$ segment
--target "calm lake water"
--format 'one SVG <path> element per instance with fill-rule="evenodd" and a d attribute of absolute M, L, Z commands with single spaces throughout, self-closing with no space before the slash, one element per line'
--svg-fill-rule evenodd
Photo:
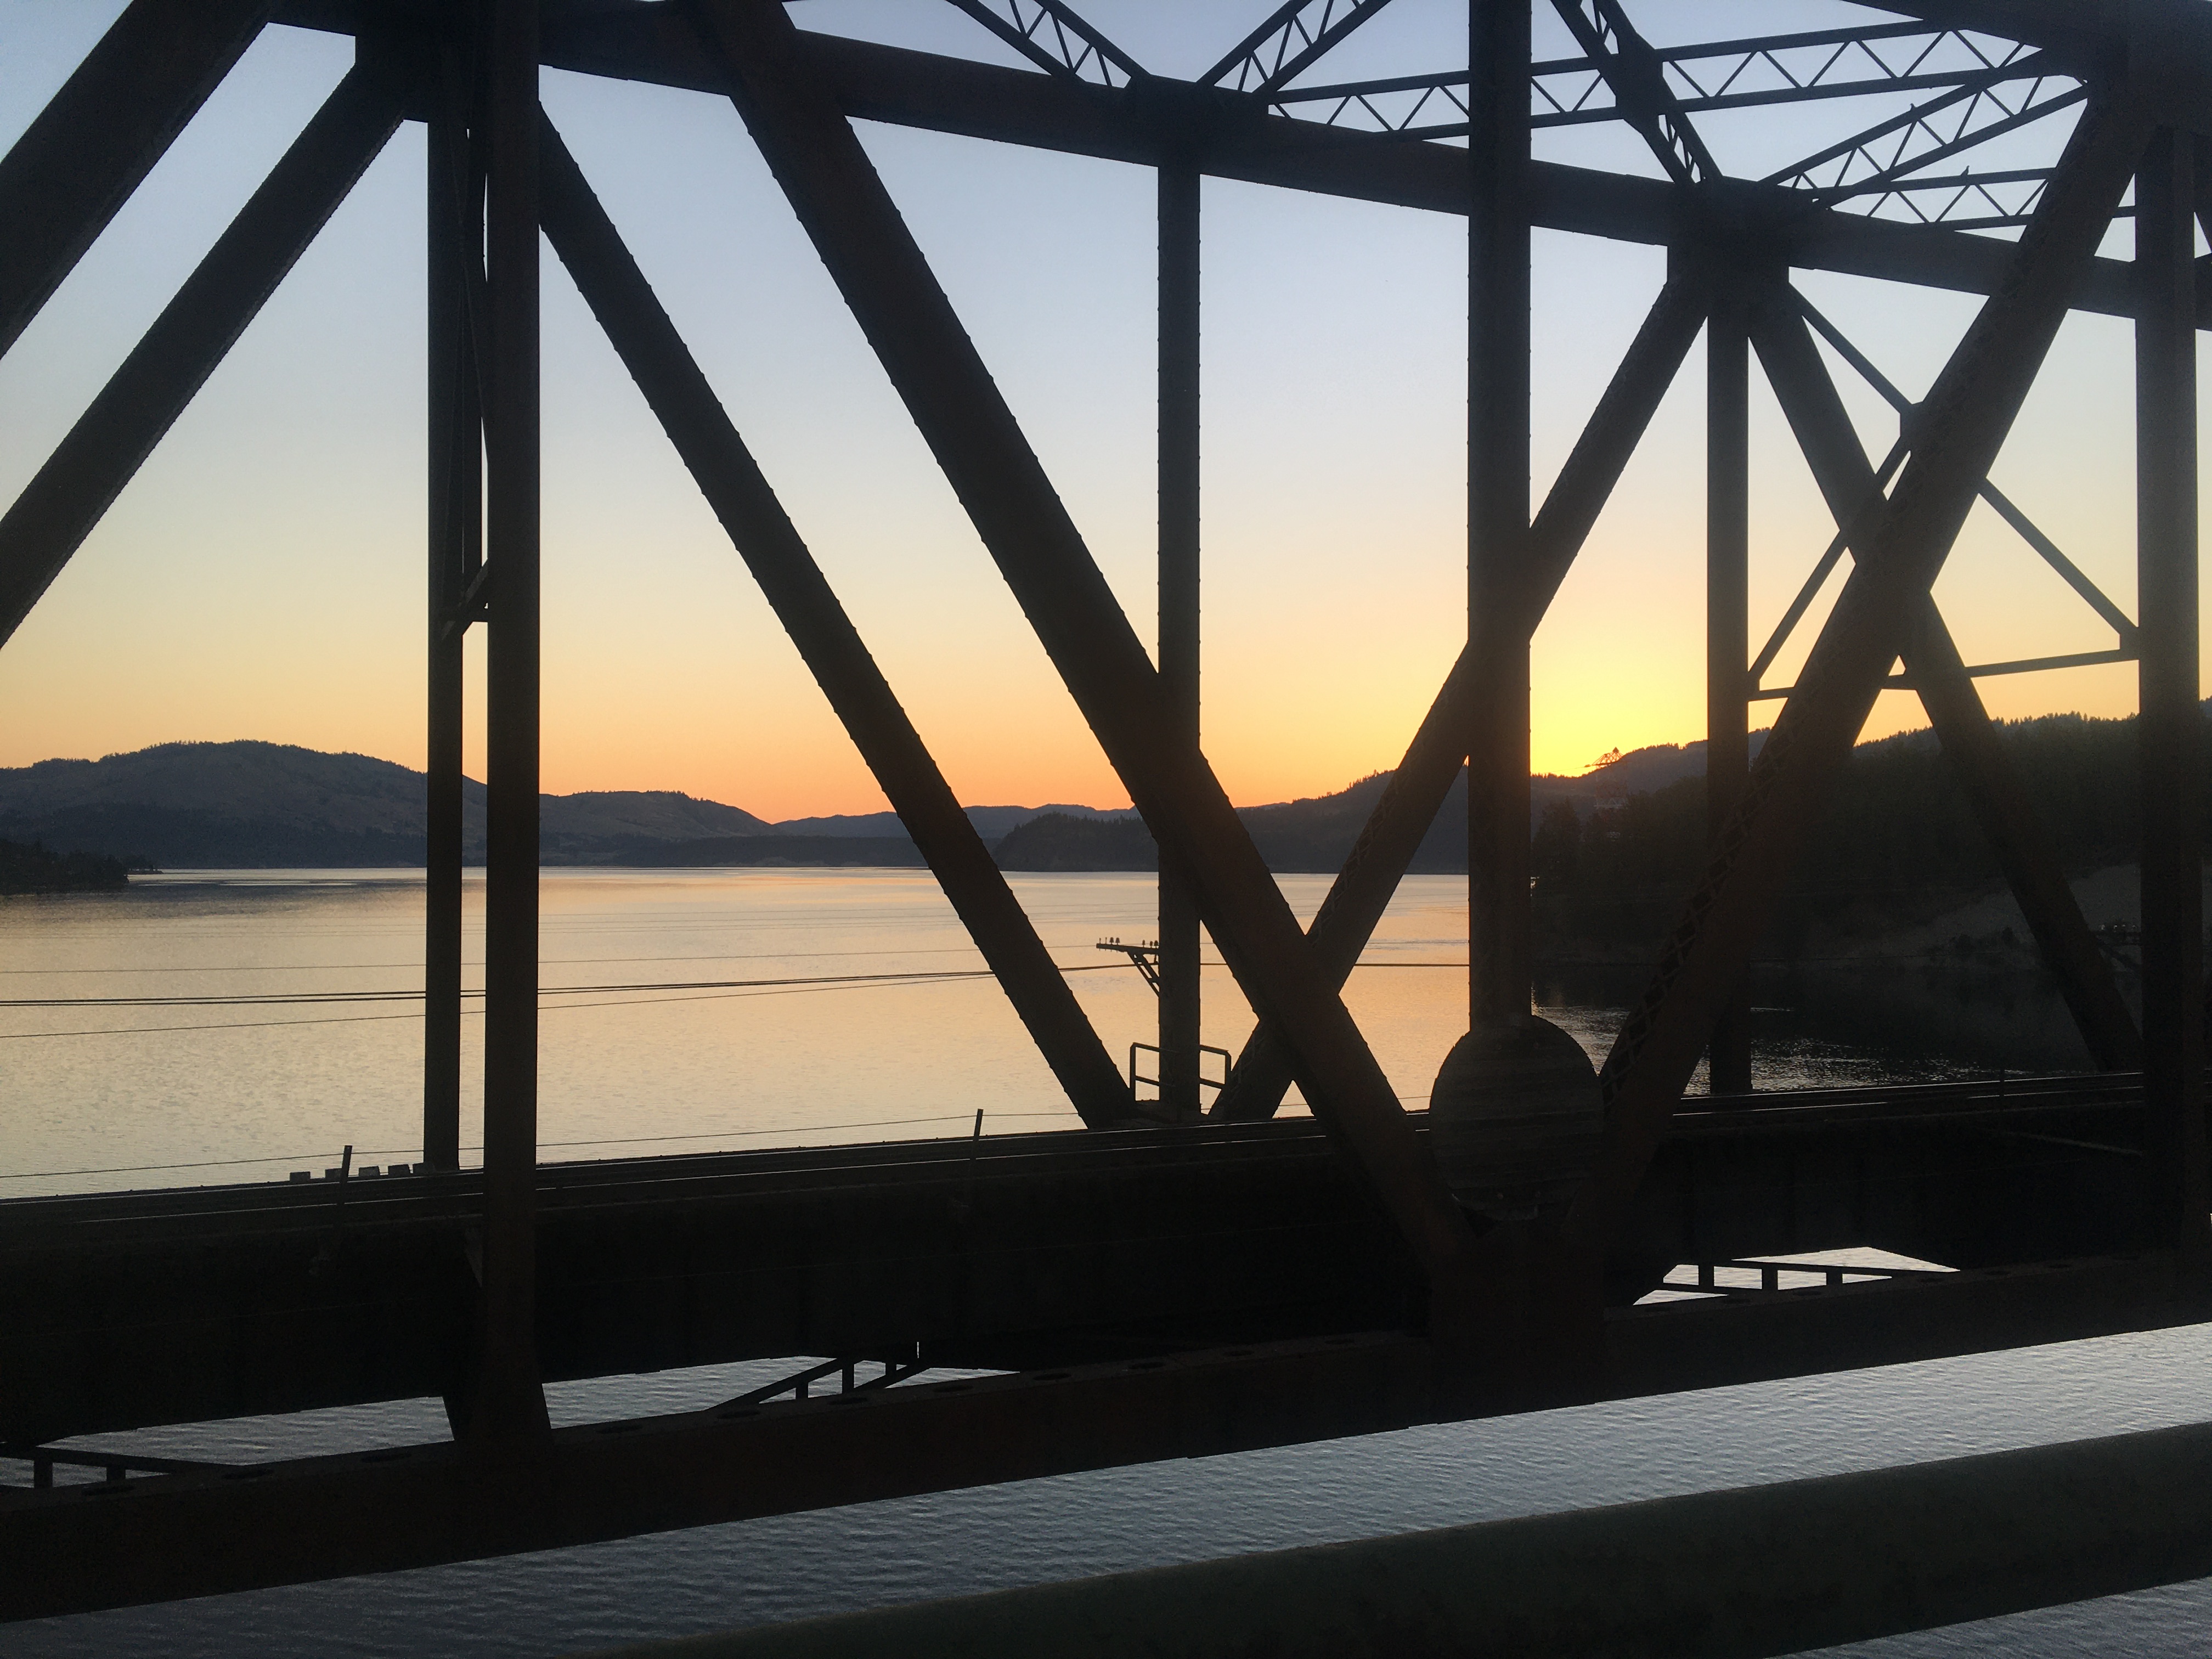
<path fill-rule="evenodd" d="M 0 1646 L 21 1656 L 107 1652 L 539 1655 L 1101 1571 L 2201 1420 L 2212 1338 L 2188 1330 L 1009 1486 L 481 1564 L 9 1627 Z M 419 1144 L 421 880 L 404 872 L 183 872 L 137 881 L 128 893 L 0 902 L 0 1194 L 282 1178 L 291 1169 L 415 1160 Z M 987 1132 L 1075 1125 L 995 986 L 930 880 L 912 872 L 548 872 L 544 901 L 541 1127 L 548 1158 L 965 1133 L 981 1108 Z M 1464 880 L 1409 879 L 1346 994 L 1400 1095 L 1417 1105 L 1463 1022 Z M 1961 1001 L 1955 1042 L 1858 1014 L 1775 1005 L 1759 1016 L 1759 1077 L 1766 1088 L 1972 1073 L 1988 1032 L 2049 1024 L 2033 997 Z M 1154 898 L 1149 877 L 1048 874 L 1013 883 L 1112 1050 L 1150 1037 L 1153 1000 L 1134 970 L 1095 942 L 1148 936 Z M 1865 1655 L 2201 1654 L 2212 1593 L 2197 1584 L 1851 1649 Z M 433 1401 L 161 1431 L 130 1437 L 140 1449 L 240 1457 L 422 1439 L 445 1432 Z M 782 1362 L 565 1385 L 553 1391 L 556 1421 L 702 1406 L 786 1370 Z M 1636 976 L 1582 974 L 1547 983 L 1546 1012 L 1601 1056 Z M 1206 1041 L 1235 1051 L 1252 1022 L 1225 971 L 1208 970 Z M 1303 918 L 1320 902 L 1326 879 L 1290 876 L 1283 885 Z M 482 888 L 470 887 L 472 947 Z"/>

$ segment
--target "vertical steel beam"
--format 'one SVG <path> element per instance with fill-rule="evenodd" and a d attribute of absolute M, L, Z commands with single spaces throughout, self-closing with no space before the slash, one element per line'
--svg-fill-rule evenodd
<path fill-rule="evenodd" d="M 548 121 L 541 130 L 541 208 L 547 236 L 823 691 L 1079 1114 L 1093 1127 L 1127 1122 L 1131 1095 L 1117 1068 L 820 569 L 556 131 Z"/>
<path fill-rule="evenodd" d="M 1158 167 L 1158 654 L 1160 689 L 1175 738 L 1197 754 L 1200 744 L 1200 173 L 1178 159 Z M 1200 927 L 1194 884 L 1176 852 L 1163 845 L 1158 866 L 1158 1019 L 1160 1097 L 1169 1115 L 1178 1121 L 1200 1115 Z"/>
<path fill-rule="evenodd" d="M 538 21 L 537 0 L 491 0 L 487 61 L 486 284 L 489 339 L 486 434 L 486 557 L 490 590 L 487 657 L 487 847 L 485 948 L 485 1048 L 482 1334 L 470 1436 L 490 1443 L 544 1433 L 547 1419 L 535 1354 L 535 1178 L 537 1121 L 538 800 L 540 755 Z"/>
<path fill-rule="evenodd" d="M 720 58 L 736 106 L 1047 652 L 1157 840 L 1184 859 L 1199 891 L 1202 919 L 1254 1008 L 1291 1036 L 1300 1086 L 1430 1277 L 1436 1330 L 1463 1343 L 1480 1318 L 1474 1234 L 1361 1034 L 1313 959 L 1294 915 L 1204 757 L 1176 742 L 1154 666 L 841 109 L 801 60 L 796 31 L 781 6 L 754 0 L 693 0 L 704 46 Z"/>
<path fill-rule="evenodd" d="M 2197 178 L 2201 179 L 2209 167 L 2212 167 L 2212 136 L 2199 134 L 2194 137 L 2193 168 Z M 2200 230 L 2208 239 L 2212 239 L 2212 193 L 2201 187 L 2197 189 L 2195 211 Z"/>
<path fill-rule="evenodd" d="M 1939 741 L 2097 1066 L 2109 1071 L 2140 1066 L 2142 1049 L 2134 1020 L 2065 878 L 2057 850 L 2007 753 L 1932 598 L 1923 598 L 1900 651 Z M 1761 362 L 1847 545 L 1863 535 L 1881 502 L 1881 488 L 1792 293 L 1774 286 L 1756 304 L 1754 326 Z"/>
<path fill-rule="evenodd" d="M 134 0 L 0 161 L 0 354 L 4 354 L 254 39 L 271 9 L 270 0 Z"/>
<path fill-rule="evenodd" d="M 2207 1226 L 2203 962 L 2202 854 L 2206 744 L 2200 700 L 2197 382 L 2195 313 L 2196 148 L 2189 135 L 2162 130 L 2154 136 L 2137 175 L 2136 264 L 2142 291 L 2136 335 L 2138 548 L 2139 681 L 2142 820 L 2142 890 L 2144 1070 L 2152 1127 L 2151 1180 L 2157 1218 L 2179 1244 L 2212 1249 Z"/>
<path fill-rule="evenodd" d="M 481 280 L 482 213 L 465 97 L 434 98 L 428 119 L 427 228 L 428 295 L 428 538 L 423 1160 L 434 1170 L 458 1170 L 461 1086 L 464 810 L 464 622 L 458 613 L 466 585 L 481 562 L 482 427 L 477 349 L 468 302 L 469 285 Z M 453 67 L 453 81 L 473 81 Z"/>
<path fill-rule="evenodd" d="M 1481 685 L 1468 731 L 1469 1021 L 1476 1027 L 1526 1021 L 1530 1006 L 1534 929 L 1529 894 L 1528 641 L 1519 603 L 1529 556 L 1529 130 L 1528 111 L 1531 28 L 1528 0 L 1471 0 L 1469 122 L 1469 638 L 1482 642 L 1476 665 Z"/>
<path fill-rule="evenodd" d="M 1746 790 L 1662 956 L 1646 993 L 1620 1032 L 1603 1073 L 1608 1103 L 1605 1143 L 1591 1180 L 1573 1202 L 1567 1225 L 1588 1249 L 1600 1248 L 1619 1224 L 1788 874 L 1814 828 L 1828 786 L 1849 753 L 2042 363 L 2143 149 L 2149 124 L 2130 102 L 2092 100 L 2010 260 L 2005 280 L 1978 313 L 1929 393 L 1912 456 L 1868 532 L 1859 559 L 1757 762 Z"/>
<path fill-rule="evenodd" d="M 385 145 L 403 115 L 397 100 L 375 75 L 357 67 L 343 80 L 0 520 L 0 644 L 9 638 Z"/>
<path fill-rule="evenodd" d="M 2199 230 L 2208 240 L 2212 240 L 2212 137 L 2198 135 L 2194 143 L 2193 170 L 2195 179 L 2207 181 L 2197 185 L 2196 213 Z M 2201 316 L 2203 313 L 2202 296 L 2208 275 L 2212 275 L 2212 254 L 2197 261 Z M 2212 1032 L 2212 977 L 2207 980 L 2204 1014 L 2208 1032 Z"/>
<path fill-rule="evenodd" d="M 1707 330 L 1707 488 L 1706 793 L 1708 833 L 1716 839 L 1742 793 L 1749 767 L 1748 584 L 1749 483 L 1748 428 L 1749 349 L 1744 291 L 1741 283 L 1723 278 L 1717 283 Z M 1709 1091 L 1716 1095 L 1747 1093 L 1752 1088 L 1747 976 L 1724 1005 L 1708 1045 Z"/>
<path fill-rule="evenodd" d="M 1530 531 L 1531 561 L 1521 616 L 1529 633 L 1539 624 L 1692 346 L 1706 313 L 1702 282 L 1676 275 L 1659 295 L 1555 482 Z M 1476 647 L 1465 647 L 1382 793 L 1307 932 L 1317 957 L 1336 987 L 1346 980 L 1460 772 L 1477 698 Z M 1255 1121 L 1273 1116 L 1292 1079 L 1288 1045 L 1263 1021 L 1248 1041 L 1211 1113 L 1227 1120 Z"/>
<path fill-rule="evenodd" d="M 1554 9 L 1612 91 L 1620 118 L 1640 137 L 1675 183 L 1686 185 L 1713 181 L 1723 173 L 1686 114 L 1668 81 L 1659 56 L 1635 28 L 1617 0 L 1554 0 Z"/>

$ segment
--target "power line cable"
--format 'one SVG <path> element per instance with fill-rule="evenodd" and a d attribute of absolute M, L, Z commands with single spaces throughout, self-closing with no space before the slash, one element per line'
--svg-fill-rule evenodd
<path fill-rule="evenodd" d="M 96 1007 L 191 1007 L 316 1006 L 422 1000 L 426 994 L 418 988 L 383 990 L 273 993 L 246 995 L 0 999 L 0 1008 Z M 930 981 L 991 976 L 988 969 L 943 969 L 893 973 L 793 976 L 740 980 L 635 982 L 574 986 L 540 986 L 540 995 L 569 995 Z M 1064 968 L 1066 972 L 1091 971 L 1116 965 L 1085 963 Z M 459 993 L 465 997 L 482 997 L 482 988 L 467 988 Z"/>
<path fill-rule="evenodd" d="M 988 969 L 929 970 L 878 975 L 833 975 L 751 981 L 643 982 L 627 985 L 540 988 L 543 995 L 617 995 L 621 1000 L 554 1004 L 545 1012 L 793 994 L 834 989 L 889 988 L 895 986 L 968 981 L 994 977 Z M 41 999 L 0 1000 L 0 1008 L 317 1006 L 422 1000 L 424 992 L 392 991 L 363 993 L 294 993 L 249 998 Z M 423 1015 L 410 1012 L 290 1019 L 0 1033 L 0 1042 L 268 1029 L 415 1019 Z M 1466 963 L 1435 962 L 1356 963 L 1358 968 L 1465 969 Z M 1120 963 L 1061 964 L 1064 973 L 1115 971 Z M 655 996 L 642 994 L 662 990 L 684 992 L 687 994 Z M 463 997 L 482 997 L 482 990 L 463 990 Z M 1227 964 L 1214 961 L 1202 965 L 1220 968 Z"/>
<path fill-rule="evenodd" d="M 290 992 L 227 996 L 66 997 L 0 999 L 0 1009 L 100 1007 L 228 1007 L 343 1005 L 422 1000 L 427 994 L 416 988 L 363 991 Z M 943 969 L 881 974 L 793 976 L 746 980 L 649 981 L 574 986 L 540 986 L 540 995 L 605 995 L 671 991 L 704 991 L 794 987 L 927 982 L 992 977 L 989 969 Z M 1358 964 L 1362 968 L 1464 968 L 1464 963 L 1384 962 Z M 1111 971 L 1121 963 L 1057 964 L 1063 973 Z M 475 999 L 485 994 L 481 988 L 466 988 L 458 994 Z M 1204 966 L 1224 967 L 1225 963 L 1211 962 Z"/>
<path fill-rule="evenodd" d="M 323 972 L 422 969 L 422 962 L 411 961 L 366 963 L 301 963 L 238 965 L 33 968 L 0 968 L 0 975 L 24 975 L 57 976 L 102 975 L 204 974 Z M 547 958 L 540 964 L 545 968 L 629 963 L 705 962 L 763 960 L 805 960 L 848 956 L 886 957 L 921 954 L 973 954 L 967 946 L 947 946 L 811 951 L 771 951 L 677 956 L 632 956 L 592 958 Z M 464 961 L 464 968 L 482 968 L 482 961 Z"/>
<path fill-rule="evenodd" d="M 940 1122 L 971 1123 L 972 1113 L 963 1113 L 885 1120 L 856 1121 L 832 1124 L 738 1130 L 717 1130 L 658 1136 L 634 1136 L 538 1144 L 539 1151 L 611 1146 L 663 1144 L 687 1140 L 739 1139 L 782 1133 L 808 1134 L 857 1128 L 909 1126 Z M 329 1155 L 326 1148 L 307 1152 L 234 1159 L 210 1160 L 139 1166 L 125 1166 L 0 1174 L 0 1180 L 29 1180 L 131 1173 L 152 1173 L 197 1169 L 241 1167 L 272 1164 L 291 1164 Z M 996 1112 L 989 1115 L 996 1119 L 1077 1121 L 1072 1109 L 1057 1113 Z M 410 1148 L 356 1150 L 357 1159 L 389 1157 L 420 1150 Z M 482 1152 L 480 1144 L 459 1147 L 460 1152 Z"/>

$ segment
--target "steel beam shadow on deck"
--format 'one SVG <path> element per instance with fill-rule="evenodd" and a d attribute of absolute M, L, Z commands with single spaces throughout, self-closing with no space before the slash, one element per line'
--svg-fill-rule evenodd
<path fill-rule="evenodd" d="M 2199 1322 L 2212 1316 L 2212 1291 L 2199 1263 L 2165 1252 L 2145 1253 L 1705 1303 L 1639 1306 L 1607 1314 L 1597 1370 L 1536 1389 L 1486 1382 L 1412 1333 L 1362 1333 L 996 1376 L 935 1382 L 783 1404 L 747 1405 L 555 1431 L 527 1455 L 452 1442 L 36 1492 L 0 1492 L 0 1619 L 35 1617 L 556 1547 L 717 1522 L 1171 1458 L 1202 1456 L 1437 1423 Z"/>
<path fill-rule="evenodd" d="M 1623 1653 L 1695 1653 L 1702 1659 L 1757 1659 L 2132 1591 L 2212 1575 L 2212 1425 L 2196 1425 L 1214 1560 L 621 1648 L 604 1659 L 811 1659 L 879 1654 L 1022 1659 L 1048 1651 L 1059 1659 L 1204 1659 L 1262 1650 L 1273 1659 L 1488 1659 Z"/>

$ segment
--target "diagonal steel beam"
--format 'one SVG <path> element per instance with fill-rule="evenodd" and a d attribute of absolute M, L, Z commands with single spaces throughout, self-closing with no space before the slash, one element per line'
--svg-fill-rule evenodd
<path fill-rule="evenodd" d="M 1246 996 L 1262 1017 L 1293 1035 L 1297 1074 L 1317 1112 L 1395 1223 L 1431 1281 L 1437 1327 L 1464 1337 L 1475 1305 L 1474 1237 L 1359 1031 L 1310 955 L 1295 918 L 1204 757 L 1173 738 L 1172 718 L 1152 663 L 833 96 L 803 68 L 796 32 L 780 6 L 748 0 L 700 0 L 690 9 L 704 39 L 724 55 L 733 101 L 1000 568 L 1155 837 L 1182 860 L 1196 883 L 1203 916 Z"/>
<path fill-rule="evenodd" d="M 2057 853 L 1988 715 L 1932 597 L 1924 596 L 1901 653 L 1930 720 L 2095 1063 L 2103 1070 L 2134 1069 L 2142 1064 L 2142 1036 L 2063 874 Z M 1868 530 L 1881 490 L 1794 296 L 1785 290 L 1766 293 L 1753 308 L 1753 330 L 1763 368 L 1839 527 L 1847 538 Z"/>
<path fill-rule="evenodd" d="M 1609 1117 L 1597 1169 L 1569 1211 L 1569 1231 L 1589 1249 L 1615 1229 L 1694 1068 L 1719 1010 L 1736 983 L 1784 882 L 1814 826 L 1828 784 L 1842 766 L 2039 370 L 2147 141 L 2148 123 L 2135 104 L 2094 102 L 2084 116 L 2035 217 L 2013 252 L 2008 278 L 1978 314 L 1929 396 L 1915 453 L 1858 544 L 1861 556 L 1765 747 L 1640 1004 L 1622 1028 L 1604 1070 Z"/>
<path fill-rule="evenodd" d="M 1616 108 L 1678 185 L 1693 185 L 1722 177 L 1722 172 L 1666 82 L 1659 56 L 1633 27 L 1618 0 L 1554 0 L 1554 8 L 1614 94 Z"/>
<path fill-rule="evenodd" d="M 2158 120 L 2184 131 L 2201 129 L 2212 102 L 2212 13 L 2198 0 L 1919 0 L 1893 4 L 1884 0 L 1881 9 L 1908 14 L 1946 25 L 2049 47 L 2087 78 L 2140 71 L 2129 89 Z"/>
<path fill-rule="evenodd" d="M 1288 0 L 1200 79 L 1200 85 L 1218 85 L 1235 71 L 1234 90 L 1265 94 L 1279 89 L 1317 61 L 1387 4 L 1389 0 Z"/>
<path fill-rule="evenodd" d="M 271 0 L 134 0 L 0 161 L 0 354 L 5 353 L 259 32 L 271 9 Z"/>
<path fill-rule="evenodd" d="M 1513 622 L 1527 635 L 1540 623 L 1705 320 L 1706 299 L 1703 282 L 1677 276 L 1664 286 L 1533 522 L 1526 588 Z M 1462 652 L 1374 808 L 1307 933 L 1316 958 L 1334 987 L 1342 988 L 1462 769 L 1479 684 L 1475 667 L 1481 647 L 1473 642 Z M 1288 1044 L 1264 1021 L 1248 1041 L 1210 1115 L 1230 1120 L 1261 1120 L 1274 1115 L 1293 1076 Z"/>
<path fill-rule="evenodd" d="M 1830 541 L 1773 629 L 1765 646 L 1753 659 L 1747 672 L 1753 701 L 1781 694 L 1763 690 L 1765 677 L 1848 549 L 1847 535 L 1839 531 Z M 1902 437 L 1893 446 L 1875 473 L 1877 488 L 1885 491 L 1910 451 Z"/>
<path fill-rule="evenodd" d="M 1987 479 L 1979 489 L 1981 496 L 2117 634 L 2123 647 L 2133 647 L 2137 635 L 2137 626 L 2008 497 Z M 1917 405 L 1892 381 L 1801 293 L 1795 300 L 1805 319 L 1900 416 L 1900 445 L 1905 441 L 1903 430 L 1917 416 Z M 1887 474 L 1894 467 L 1886 467 L 1881 486 L 1887 488 Z"/>
<path fill-rule="evenodd" d="M 1970 83 L 1884 120 L 1767 175 L 1762 182 L 1788 185 L 1798 180 L 1824 207 L 1835 201 L 1879 192 L 1927 167 L 2085 100 L 2087 88 L 2076 86 L 2059 92 L 2040 103 L 2033 102 L 2034 88 L 2021 108 L 1985 126 L 1967 131 L 1966 125 L 1984 101 L 1998 102 L 1992 88 Z M 1848 168 L 1853 158 L 1863 156 L 1872 170 L 1861 177 L 1820 186 L 1809 175 L 1833 161 Z M 1963 101 L 1969 104 L 1951 138 L 1944 139 L 1929 123 L 1932 117 Z M 1877 160 L 1868 147 L 1892 134 L 1903 134 L 1887 163 Z M 1928 149 L 1904 154 L 1916 127 L 1935 141 Z"/>
<path fill-rule="evenodd" d="M 547 236 L 911 835 L 1077 1111 L 1094 1127 L 1131 1117 L 1131 1096 L 1115 1066 L 834 592 L 550 121 L 541 127 L 541 211 Z"/>
<path fill-rule="evenodd" d="M 374 76 L 357 67 L 343 79 L 0 521 L 0 644 L 11 635 L 384 146 L 403 118 L 399 104 Z"/>
<path fill-rule="evenodd" d="M 1006 0 L 1006 16 L 987 0 L 949 0 L 957 7 L 1046 71 L 1079 81 L 1087 78 L 1086 70 L 1096 74 L 1101 84 L 1112 85 L 1111 72 L 1118 70 L 1126 82 L 1142 79 L 1146 73 L 1141 66 L 1060 0 L 1027 0 L 1031 11 L 1025 20 L 1021 14 L 1022 0 Z M 1052 43 L 1042 44 L 1041 34 Z"/>

